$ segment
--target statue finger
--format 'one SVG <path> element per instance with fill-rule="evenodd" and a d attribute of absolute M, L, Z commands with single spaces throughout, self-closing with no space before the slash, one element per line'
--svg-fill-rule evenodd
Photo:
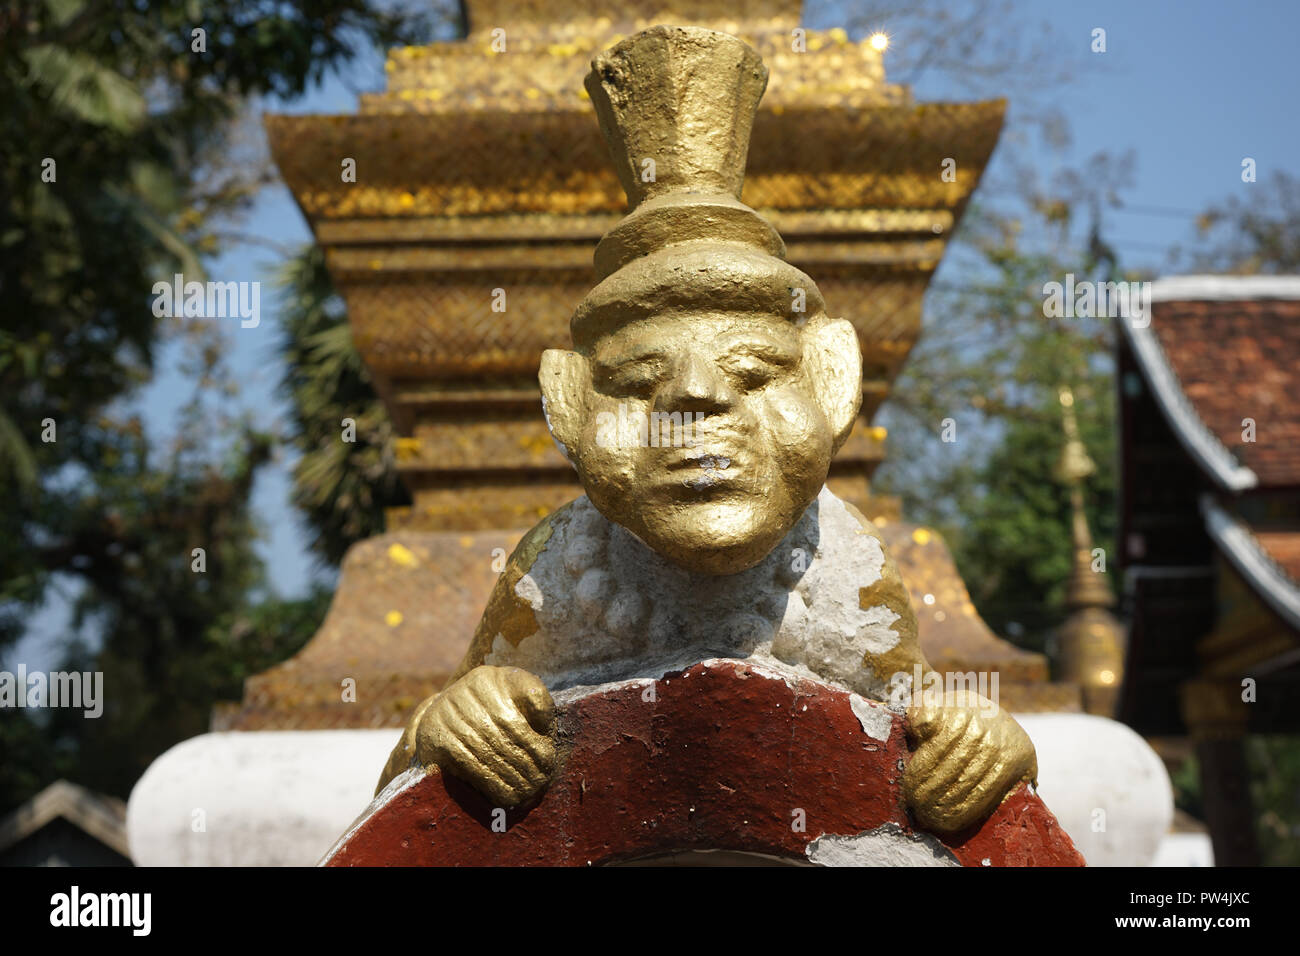
<path fill-rule="evenodd" d="M 494 804 L 504 806 L 512 805 L 514 790 L 489 767 L 481 761 L 476 753 L 457 737 L 446 735 L 436 748 L 438 752 L 438 767 L 468 783 Z"/>
<path fill-rule="evenodd" d="M 554 728 L 555 716 L 554 702 L 544 683 L 534 675 L 520 668 L 503 668 L 499 678 L 518 708 L 522 711 L 531 726 L 540 734 L 549 735 Z"/>
<path fill-rule="evenodd" d="M 459 709 L 453 709 L 445 717 L 444 730 L 462 743 L 476 758 L 513 791 L 523 794 L 529 789 L 533 771 L 528 757 L 506 743 L 501 737 L 494 722 L 485 715 L 467 718 Z"/>

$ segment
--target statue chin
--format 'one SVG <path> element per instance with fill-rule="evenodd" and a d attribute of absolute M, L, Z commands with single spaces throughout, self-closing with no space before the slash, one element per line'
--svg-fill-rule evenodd
<path fill-rule="evenodd" d="M 787 534 L 794 523 L 772 513 L 759 502 L 702 503 L 691 505 L 677 505 L 663 514 L 646 516 L 651 520 L 636 520 L 633 524 L 607 515 L 631 531 L 650 548 L 670 562 L 689 571 L 712 575 L 728 575 L 748 570 L 763 561 Z"/>

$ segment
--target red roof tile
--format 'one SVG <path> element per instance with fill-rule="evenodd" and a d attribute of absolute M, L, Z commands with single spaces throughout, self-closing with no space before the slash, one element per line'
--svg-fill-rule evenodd
<path fill-rule="evenodd" d="M 1234 456 L 1258 475 L 1260 487 L 1300 485 L 1300 346 L 1300 300 L 1290 299 L 1163 301 L 1152 304 L 1152 328 L 1187 398 L 1204 424 Z M 1255 421 L 1255 442 L 1243 442 L 1243 419 Z"/>

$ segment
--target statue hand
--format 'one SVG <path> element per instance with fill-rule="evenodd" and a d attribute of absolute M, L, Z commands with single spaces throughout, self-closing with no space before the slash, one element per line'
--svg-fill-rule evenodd
<path fill-rule="evenodd" d="M 497 806 L 513 807 L 527 802 L 548 785 L 556 760 L 555 744 L 551 736 L 554 725 L 554 704 L 546 686 L 534 675 L 515 667 L 477 666 L 444 691 L 419 715 L 415 733 L 415 757 L 423 766 L 433 764 L 467 782 Z"/>
<path fill-rule="evenodd" d="M 919 704 L 908 710 L 909 735 L 916 747 L 903 775 L 904 795 L 918 822 L 928 829 L 944 833 L 957 832 L 985 818 L 1020 781 L 1037 782 L 1036 752 L 1027 734 L 1010 715 L 976 693 L 954 691 L 946 695 L 943 705 Z"/>

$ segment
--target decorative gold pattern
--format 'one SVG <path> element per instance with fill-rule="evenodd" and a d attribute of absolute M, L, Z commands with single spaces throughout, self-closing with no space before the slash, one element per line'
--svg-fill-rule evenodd
<path fill-rule="evenodd" d="M 1186 682 L 1179 688 L 1181 716 L 1195 741 L 1240 739 L 1248 730 L 1250 709 L 1244 700 L 1241 681 L 1237 679 L 1196 678 Z"/>

